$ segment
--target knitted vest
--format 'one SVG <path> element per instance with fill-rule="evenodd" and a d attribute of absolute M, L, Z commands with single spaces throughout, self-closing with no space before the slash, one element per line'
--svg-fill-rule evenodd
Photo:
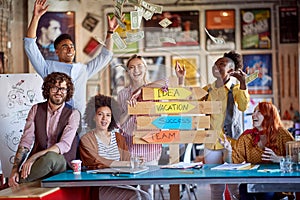
<path fill-rule="evenodd" d="M 31 152 L 29 156 L 33 155 L 33 154 L 43 150 L 47 149 L 47 146 L 48 140 L 46 128 L 47 118 L 47 112 L 48 102 L 44 102 L 38 104 L 37 110 L 34 121 L 35 125 L 35 142 Z M 60 116 L 56 131 L 58 133 L 57 136 L 56 141 L 59 142 L 63 133 L 65 127 L 66 127 L 69 118 L 72 113 L 72 108 L 70 105 L 66 104 L 65 105 Z M 77 134 L 76 135 L 72 143 L 71 149 L 67 153 L 63 154 L 69 166 L 71 166 L 70 162 L 74 159 L 76 159 L 76 154 L 79 141 Z"/>

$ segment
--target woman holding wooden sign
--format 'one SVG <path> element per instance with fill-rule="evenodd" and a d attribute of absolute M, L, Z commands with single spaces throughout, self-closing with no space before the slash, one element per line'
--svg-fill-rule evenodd
<path fill-rule="evenodd" d="M 160 87 L 164 90 L 168 90 L 168 84 L 167 80 L 161 80 L 150 83 L 146 80 L 147 68 L 147 64 L 144 58 L 135 54 L 129 58 L 126 67 L 126 71 L 130 79 L 130 84 L 126 87 L 121 90 L 118 94 L 118 101 L 121 107 L 121 127 L 124 131 L 127 143 L 131 156 L 136 157 L 141 157 L 145 160 L 145 165 L 157 165 L 161 155 L 162 149 L 162 144 L 133 144 L 133 133 L 135 129 L 136 125 L 136 117 L 128 115 L 127 105 L 135 106 L 136 102 L 140 100 L 138 96 L 140 95 L 142 87 Z M 179 80 L 179 84 L 182 83 L 185 73 L 185 69 L 178 66 L 176 68 L 176 73 Z M 153 198 L 153 186 L 149 185 L 144 185 L 140 188 L 145 191 L 147 191 Z"/>

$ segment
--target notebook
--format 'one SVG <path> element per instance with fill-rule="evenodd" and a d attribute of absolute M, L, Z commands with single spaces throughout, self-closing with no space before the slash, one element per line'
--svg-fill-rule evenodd
<path fill-rule="evenodd" d="M 135 168 L 127 167 L 111 168 L 106 168 L 93 170 L 89 170 L 85 171 L 88 173 L 92 173 L 97 174 L 97 173 L 102 174 L 102 173 L 107 174 L 107 173 L 112 174 L 118 173 L 123 174 L 137 174 L 143 172 L 145 172 L 149 170 L 149 167 L 143 166 L 145 167 Z"/>

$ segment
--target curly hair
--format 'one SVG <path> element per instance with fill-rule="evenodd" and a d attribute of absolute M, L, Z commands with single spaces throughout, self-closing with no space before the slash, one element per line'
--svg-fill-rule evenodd
<path fill-rule="evenodd" d="M 71 41 L 72 41 L 72 42 L 74 46 L 74 42 L 71 36 L 72 35 L 66 34 L 62 34 L 56 38 L 54 42 L 54 47 L 56 50 L 60 42 L 67 39 Z"/>
<path fill-rule="evenodd" d="M 262 115 L 264 116 L 264 121 L 263 119 L 262 126 L 263 130 L 267 137 L 267 143 L 266 145 L 275 149 L 276 149 L 276 145 L 275 147 L 277 137 L 276 133 L 278 133 L 278 129 L 283 126 L 279 113 L 276 107 L 276 106 L 269 102 L 260 102 L 258 105 L 259 110 Z"/>
<path fill-rule="evenodd" d="M 59 72 L 53 72 L 46 77 L 44 78 L 44 82 L 42 86 L 42 93 L 44 98 L 48 100 L 50 96 L 50 89 L 54 87 L 56 83 L 58 83 L 60 84 L 65 81 L 68 89 L 65 102 L 66 101 L 68 101 L 73 97 L 74 89 L 74 85 L 73 85 L 71 77 L 70 78 L 67 74 Z"/>
<path fill-rule="evenodd" d="M 227 52 L 229 53 L 224 53 L 223 57 L 229 58 L 233 61 L 235 65 L 235 69 L 233 70 L 237 71 L 239 69 L 243 69 L 243 60 L 241 55 L 232 50 L 233 51 Z"/>
<path fill-rule="evenodd" d="M 94 118 L 98 109 L 98 108 L 107 106 L 108 107 L 111 109 L 112 113 L 111 123 L 110 124 L 108 128 L 109 131 L 113 130 L 114 128 L 118 128 L 118 124 L 120 117 L 120 112 L 121 114 L 120 108 L 118 103 L 114 98 L 107 96 L 99 94 L 90 98 L 87 104 L 84 116 L 84 119 L 90 129 L 92 129 L 96 128 L 96 124 L 94 120 Z"/>

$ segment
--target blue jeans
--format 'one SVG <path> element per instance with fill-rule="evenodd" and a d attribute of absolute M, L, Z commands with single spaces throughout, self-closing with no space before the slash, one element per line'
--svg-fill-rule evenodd
<path fill-rule="evenodd" d="M 240 200 L 274 200 L 275 198 L 275 194 L 274 192 L 258 193 L 248 193 L 247 190 L 247 184 L 240 184 L 239 189 L 240 196 Z"/>

